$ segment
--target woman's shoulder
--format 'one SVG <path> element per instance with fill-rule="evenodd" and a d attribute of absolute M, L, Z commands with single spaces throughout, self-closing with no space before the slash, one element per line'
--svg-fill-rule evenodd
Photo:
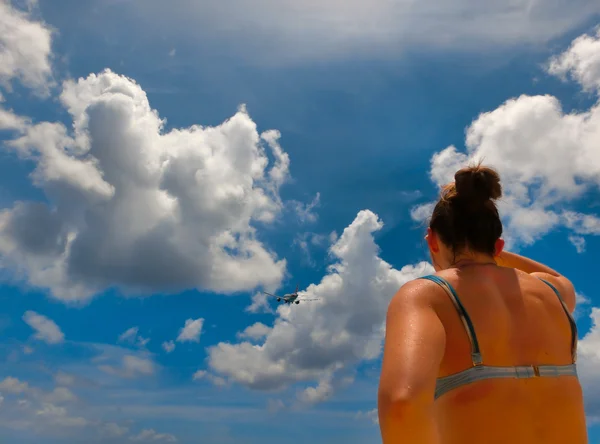
<path fill-rule="evenodd" d="M 453 290 L 457 278 L 447 271 L 449 270 L 444 270 L 439 272 L 418 277 L 407 282 L 399 289 L 392 299 L 392 304 L 396 300 L 409 300 L 423 304 L 429 305 L 436 307 L 440 301 L 445 301 L 448 297 L 447 292 L 444 288 L 444 284 L 449 284 Z"/>

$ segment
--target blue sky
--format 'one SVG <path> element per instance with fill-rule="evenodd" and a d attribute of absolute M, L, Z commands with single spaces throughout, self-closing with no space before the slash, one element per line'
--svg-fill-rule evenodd
<path fill-rule="evenodd" d="M 342 10 L 335 1 L 297 3 L 261 0 L 249 11 L 244 3 L 194 2 L 124 1 L 0 1 L 0 88 L 0 256 L 2 271 L 0 326 L 0 438 L 8 442 L 87 443 L 92 435 L 97 442 L 272 442 L 359 443 L 380 441 L 375 412 L 384 314 L 390 298 L 403 283 L 428 271 L 422 220 L 438 189 L 467 160 L 483 157 L 500 171 L 506 188 L 501 208 L 510 247 L 558 269 L 572 279 L 579 293 L 580 371 L 585 390 L 591 443 L 600 437 L 600 329 L 600 304 L 592 280 L 599 244 L 600 112 L 600 33 L 600 9 L 586 1 L 483 6 L 471 0 L 454 0 L 441 10 L 428 0 L 408 11 L 379 0 L 366 9 L 353 0 Z M 260 296 L 259 290 L 289 292 L 299 283 L 302 297 L 322 299 L 288 308 Z"/>

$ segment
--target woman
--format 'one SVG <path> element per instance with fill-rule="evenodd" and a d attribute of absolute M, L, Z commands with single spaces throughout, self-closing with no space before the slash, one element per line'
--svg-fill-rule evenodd
<path fill-rule="evenodd" d="M 521 256 L 503 251 L 502 226 L 494 201 L 502 196 L 499 175 L 492 169 L 480 165 L 457 171 L 454 182 L 445 187 L 434 209 L 426 238 L 436 274 L 407 283 L 394 296 L 388 308 L 385 343 L 378 400 L 380 426 L 384 444 L 535 444 L 587 444 L 587 435 L 582 393 L 575 367 L 577 332 L 572 316 L 575 305 L 575 291 L 569 280 L 547 266 Z"/>

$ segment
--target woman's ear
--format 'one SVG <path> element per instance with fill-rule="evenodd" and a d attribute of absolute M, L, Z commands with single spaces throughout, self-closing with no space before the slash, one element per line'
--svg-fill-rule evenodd
<path fill-rule="evenodd" d="M 425 238 L 429 247 L 431 251 L 436 253 L 439 252 L 439 245 L 437 237 L 435 233 L 431 228 L 427 228 L 427 234 Z"/>
<path fill-rule="evenodd" d="M 505 244 L 505 242 L 503 239 L 499 238 L 495 243 L 495 250 L 494 257 L 495 257 L 499 256 L 502 252 L 504 248 Z"/>

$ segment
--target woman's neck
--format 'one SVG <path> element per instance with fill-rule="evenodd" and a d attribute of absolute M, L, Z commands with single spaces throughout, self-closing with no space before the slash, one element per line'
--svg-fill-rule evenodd
<path fill-rule="evenodd" d="M 456 256 L 451 266 L 459 268 L 467 266 L 476 265 L 496 265 L 496 262 L 492 256 L 486 254 L 476 253 L 464 253 Z"/>

